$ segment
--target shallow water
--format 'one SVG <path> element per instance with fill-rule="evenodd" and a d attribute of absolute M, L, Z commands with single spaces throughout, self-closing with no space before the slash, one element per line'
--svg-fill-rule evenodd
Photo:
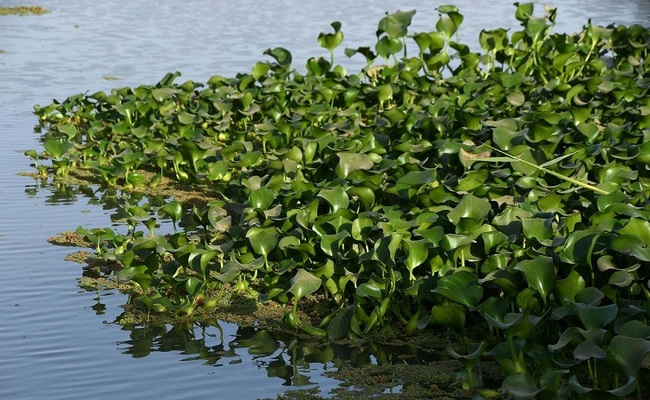
<path fill-rule="evenodd" d="M 116 209 L 104 204 L 95 189 L 65 188 L 16 175 L 31 168 L 23 150 L 40 148 L 31 107 L 81 92 L 155 83 L 167 72 L 179 70 L 184 78 L 204 82 L 214 73 L 227 76 L 249 71 L 266 48 L 281 46 L 293 52 L 294 66 L 301 69 L 308 57 L 328 54 L 315 40 L 320 31 L 330 31 L 330 21 L 341 20 L 346 38 L 336 58 L 352 71 L 361 67 L 363 59 L 344 59 L 342 48 L 372 45 L 377 23 L 385 11 L 418 9 L 411 31 L 434 30 L 437 3 L 422 0 L 390 1 L 321 2 L 290 0 L 270 2 L 212 0 L 180 1 L 102 1 L 58 0 L 39 3 L 52 11 L 50 15 L 0 18 L 0 103 L 0 209 L 4 212 L 0 222 L 0 399 L 16 399 L 132 398 L 269 398 L 292 388 L 318 388 L 324 396 L 339 383 L 324 374 L 344 364 L 362 364 L 390 358 L 392 351 L 360 350 L 296 342 L 291 336 L 270 334 L 225 323 L 207 327 L 137 327 L 128 329 L 114 323 L 126 298 L 110 291 L 90 292 L 79 289 L 76 281 L 82 274 L 81 266 L 62 260 L 71 249 L 48 245 L 46 238 L 70 228 L 116 225 Z M 642 0 L 622 2 L 603 0 L 559 0 L 551 3 L 559 7 L 556 31 L 575 32 L 591 17 L 594 23 L 649 23 L 650 2 Z M 456 2 L 465 17 L 459 39 L 473 45 L 481 28 L 517 28 L 512 0 L 484 1 L 479 8 L 470 0 Z M 2 6 L 19 5 L 20 1 L 4 0 Z"/>

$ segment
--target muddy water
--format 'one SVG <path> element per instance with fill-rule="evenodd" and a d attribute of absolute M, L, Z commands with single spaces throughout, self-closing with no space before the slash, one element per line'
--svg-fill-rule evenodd
<path fill-rule="evenodd" d="M 339 383 L 324 374 L 346 364 L 375 363 L 389 353 L 352 351 L 346 348 L 296 343 L 293 338 L 225 323 L 204 327 L 123 327 L 114 323 L 120 314 L 124 297 L 111 291 L 87 292 L 76 285 L 82 267 L 62 260 L 70 250 L 49 245 L 45 238 L 80 225 L 91 227 L 114 225 L 116 209 L 103 201 L 97 188 L 60 187 L 16 175 L 30 166 L 22 151 L 39 147 L 31 107 L 81 92 L 155 83 L 167 72 L 179 70 L 185 79 L 205 81 L 213 74 L 229 75 L 248 71 L 267 48 L 281 46 L 293 52 L 294 65 L 300 69 L 308 57 L 328 54 L 316 44 L 317 33 L 330 30 L 330 21 L 341 20 L 346 39 L 336 59 L 352 71 L 361 67 L 362 59 L 344 60 L 342 48 L 373 45 L 376 24 L 385 11 L 418 9 L 411 31 L 432 30 L 437 16 L 434 2 L 422 0 L 402 1 L 371 0 L 322 2 L 290 0 L 268 2 L 208 0 L 184 1 L 103 1 L 57 0 L 40 2 L 53 13 L 44 16 L 0 17 L 0 130 L 0 356 L 0 399 L 151 398 L 268 398 L 295 388 L 318 388 L 324 396 Z M 590 17 L 595 24 L 650 22 L 650 2 L 642 0 L 621 2 L 605 0 L 558 0 L 559 12 L 556 31 L 576 32 Z M 511 0 L 475 1 L 465 0 L 456 2 L 465 17 L 459 40 L 474 44 L 481 28 L 517 28 Z M 23 4 L 12 0 L 4 0 L 2 6 Z"/>

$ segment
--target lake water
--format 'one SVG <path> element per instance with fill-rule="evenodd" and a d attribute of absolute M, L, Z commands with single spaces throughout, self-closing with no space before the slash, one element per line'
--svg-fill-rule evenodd
<path fill-rule="evenodd" d="M 76 286 L 83 269 L 63 259 L 72 250 L 47 244 L 47 237 L 78 226 L 101 227 L 113 224 L 115 209 L 103 204 L 95 188 L 72 188 L 38 182 L 16 174 L 30 170 L 28 159 L 21 153 L 28 149 L 40 149 L 32 108 L 76 93 L 155 83 L 167 72 L 182 71 L 182 78 L 204 82 L 214 74 L 229 76 L 249 70 L 267 48 L 282 46 L 292 51 L 295 68 L 303 69 L 305 59 L 312 56 L 328 56 L 316 41 L 319 31 L 331 32 L 330 21 L 341 20 L 346 38 L 336 58 L 353 72 L 362 66 L 362 59 L 344 60 L 342 48 L 374 45 L 376 24 L 386 11 L 417 9 L 411 32 L 434 30 L 439 2 L 421 0 L 403 1 L 360 0 L 352 2 L 283 1 L 169 0 L 43 1 L 39 3 L 53 12 L 42 16 L 0 16 L 0 131 L 0 382 L 0 399 L 176 398 L 250 399 L 271 397 L 295 388 L 318 388 L 324 397 L 339 383 L 324 374 L 342 365 L 377 362 L 379 353 L 297 342 L 289 335 L 278 335 L 225 323 L 207 327 L 137 327 L 129 330 L 115 323 L 126 297 L 110 291 L 88 292 Z M 556 31 L 575 32 L 590 18 L 596 24 L 650 22 L 650 0 L 567 0 L 550 2 L 559 9 Z M 481 28 L 518 28 L 511 0 L 475 1 L 455 1 L 465 19 L 460 31 L 460 41 L 474 44 Z M 21 1 L 3 0 L 1 6 L 23 5 Z"/>

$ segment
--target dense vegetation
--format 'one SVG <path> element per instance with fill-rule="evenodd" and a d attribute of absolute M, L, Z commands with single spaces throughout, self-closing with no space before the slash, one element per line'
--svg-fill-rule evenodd
<path fill-rule="evenodd" d="M 291 53 L 281 48 L 266 50 L 271 61 L 255 63 L 251 72 L 229 78 L 214 76 L 204 85 L 196 82 L 174 83 L 179 74 L 169 74 L 157 84 L 75 96 L 35 109 L 43 132 L 44 153 L 27 152 L 41 175 L 65 176 L 83 169 L 106 185 L 142 192 L 167 180 L 203 186 L 213 193 L 213 200 L 188 210 L 196 226 L 177 226 L 187 207 L 176 200 L 159 206 L 130 204 L 129 232 L 117 233 L 109 228 L 77 229 L 103 257 L 123 266 L 115 278 L 139 287 L 138 300 L 153 312 L 187 314 L 216 306 L 220 289 L 227 281 L 241 291 L 258 290 L 260 301 L 289 304 L 284 320 L 288 326 L 331 339 L 358 338 L 400 322 L 407 334 L 426 329 L 446 330 L 458 338 L 447 352 L 466 366 L 459 379 L 466 389 L 480 387 L 479 359 L 494 359 L 504 371 L 503 392 L 514 398 L 605 398 L 641 394 L 641 378 L 649 380 L 642 361 L 650 351 L 650 95 L 650 31 L 640 26 L 599 27 L 588 24 L 577 34 L 552 34 L 555 9 L 534 17 L 532 4 L 515 4 L 521 31 L 481 31 L 481 54 L 454 39 L 463 17 L 454 6 L 441 6 L 435 32 L 407 33 L 414 11 L 388 14 L 379 22 L 376 46 L 345 50 L 347 56 L 364 57 L 368 64 L 359 74 L 350 74 L 334 61 L 334 50 L 344 41 L 340 23 L 332 23 L 333 32 L 319 34 L 318 41 L 331 55 L 307 60 L 305 74 L 291 68 Z M 328 306 L 317 326 L 298 318 L 297 309 L 308 295 Z M 155 233 L 159 218 L 172 218 L 174 234 Z"/>

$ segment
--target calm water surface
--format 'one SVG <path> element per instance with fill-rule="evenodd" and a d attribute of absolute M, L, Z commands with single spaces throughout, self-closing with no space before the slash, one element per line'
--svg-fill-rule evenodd
<path fill-rule="evenodd" d="M 324 374 L 343 365 L 373 362 L 391 355 L 375 349 L 357 350 L 297 342 L 292 338 L 224 323 L 207 327 L 138 327 L 127 329 L 114 323 L 126 298 L 110 291 L 98 293 L 81 290 L 76 284 L 83 268 L 63 260 L 69 249 L 48 245 L 46 238 L 68 229 L 114 225 L 115 209 L 103 204 L 96 188 L 64 188 L 16 175 L 30 168 L 23 150 L 41 147 L 33 130 L 36 121 L 31 112 L 33 104 L 44 104 L 76 93 L 158 82 L 166 72 L 181 71 L 184 78 L 204 82 L 214 74 L 229 76 L 249 70 L 267 48 L 281 46 L 292 51 L 295 67 L 301 69 L 308 56 L 328 55 L 315 41 L 319 31 L 330 31 L 330 21 L 341 20 L 346 39 L 336 58 L 352 71 L 360 69 L 362 60 L 344 60 L 342 48 L 373 45 L 377 22 L 386 11 L 417 9 L 411 32 L 434 30 L 438 1 L 360 1 L 350 2 L 219 0 L 177 1 L 172 0 L 42 1 L 38 3 L 53 11 L 45 16 L 0 17 L 0 99 L 0 241 L 0 399 L 183 398 L 249 399 L 271 397 L 295 388 L 318 388 L 324 396 L 339 383 Z M 560 8 L 556 31 L 575 32 L 590 18 L 597 24 L 650 22 L 650 1 L 560 0 L 549 3 Z M 517 28 L 511 0 L 476 1 L 455 1 L 466 18 L 460 32 L 461 41 L 474 44 L 481 28 Z M 2 0 L 1 6 L 23 5 L 22 1 Z"/>

